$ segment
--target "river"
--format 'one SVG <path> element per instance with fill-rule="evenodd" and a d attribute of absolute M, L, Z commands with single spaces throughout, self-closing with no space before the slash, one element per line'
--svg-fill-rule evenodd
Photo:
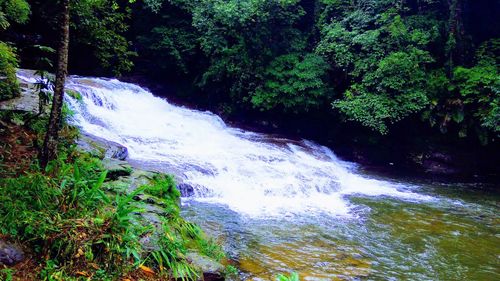
<path fill-rule="evenodd" d="M 366 172 L 356 164 L 340 160 L 332 150 L 307 140 L 293 141 L 282 137 L 251 132 L 228 126 L 216 115 L 171 104 L 136 85 L 121 82 L 117 80 L 71 76 L 66 85 L 82 94 L 82 101 L 66 98 L 75 113 L 73 121 L 86 133 L 120 143 L 129 149 L 129 161 L 138 166 L 175 174 L 179 182 L 194 189 L 190 197 L 182 198 L 183 216 L 199 224 L 222 244 L 240 271 L 240 280 L 274 280 L 278 273 L 296 271 L 302 280 L 500 280 L 500 225 L 498 188 L 482 184 L 451 184 L 388 178 Z M 34 78 L 20 72 L 19 78 L 29 80 Z"/>

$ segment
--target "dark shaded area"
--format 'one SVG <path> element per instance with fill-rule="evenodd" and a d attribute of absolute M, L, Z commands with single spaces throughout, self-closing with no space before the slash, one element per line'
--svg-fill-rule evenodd
<path fill-rule="evenodd" d="M 244 9 L 221 16 L 210 2 L 164 1 L 159 11 L 153 11 L 139 1 L 132 4 L 125 0 L 119 0 L 115 9 L 106 0 L 103 5 L 92 6 L 84 1 L 75 2 L 72 11 L 69 70 L 72 75 L 109 76 L 123 75 L 122 79 L 146 86 L 154 93 L 177 103 L 215 112 L 234 125 L 268 133 L 280 133 L 292 138 L 309 138 L 332 148 L 342 157 L 379 169 L 416 171 L 426 174 L 456 175 L 473 179 L 477 176 L 497 179 L 500 171 L 498 132 L 481 128 L 482 121 L 477 119 L 477 115 L 485 112 L 484 105 L 474 102 L 467 104 L 453 78 L 453 69 L 460 66 L 472 68 L 478 65 L 477 52 L 485 41 L 500 38 L 500 0 L 443 0 L 435 1 L 409 0 L 396 3 L 392 1 L 356 1 L 351 5 L 344 1 L 327 4 L 312 0 L 305 0 L 288 7 L 266 3 L 247 15 Z M 339 22 L 354 29 L 385 31 L 379 20 L 383 15 L 390 15 L 394 8 L 409 29 L 420 24 L 426 33 L 434 32 L 428 25 L 435 27 L 436 37 L 424 47 L 417 46 L 432 55 L 432 61 L 422 66 L 423 72 L 443 71 L 448 85 L 428 96 L 437 105 L 399 116 L 394 120 L 387 121 L 388 133 L 384 135 L 356 121 L 350 121 L 349 115 L 332 106 L 332 102 L 345 100 L 345 94 L 353 84 L 363 85 L 366 74 L 354 76 L 350 67 L 339 67 L 336 60 L 324 55 L 329 68 L 324 77 L 314 77 L 322 83 L 323 96 L 315 100 L 316 106 L 305 110 L 300 102 L 288 108 L 284 106 L 286 97 L 268 109 L 252 100 L 262 92 L 274 90 L 278 93 L 289 85 L 278 84 L 277 88 L 266 89 L 267 83 L 281 74 L 270 67 L 277 57 L 294 53 L 300 58 L 316 52 L 327 31 L 326 27 L 333 22 Z M 54 16 L 56 10 L 53 1 L 35 0 L 29 2 L 32 11 L 28 24 L 14 24 L 0 35 L 3 40 L 15 43 L 20 60 L 20 66 L 26 68 L 40 68 L 40 57 L 55 58 L 55 54 L 41 52 L 35 45 L 42 45 L 54 48 L 57 41 L 57 20 Z M 386 53 L 405 51 L 414 47 L 403 42 L 398 48 L 387 47 Z M 462 123 L 449 120 L 458 113 L 464 115 Z M 371 62 L 374 66 L 385 57 L 375 57 Z M 361 59 L 362 47 L 354 46 Z M 467 125 L 467 136 L 459 136 Z M 486 91 L 478 96 L 498 94 Z M 304 102 L 314 99 L 305 94 Z M 376 67 L 368 68 L 367 73 L 373 73 Z M 449 45 L 450 38 L 456 41 L 455 45 Z M 304 76 L 311 75 L 305 69 Z"/>

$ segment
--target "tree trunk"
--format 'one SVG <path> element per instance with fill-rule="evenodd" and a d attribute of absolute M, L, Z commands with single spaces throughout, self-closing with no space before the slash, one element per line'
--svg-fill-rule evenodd
<path fill-rule="evenodd" d="M 466 49 L 464 21 L 464 10 L 465 0 L 448 0 L 449 12 L 449 28 L 448 32 L 449 36 L 448 47 L 448 69 L 450 77 L 454 66 L 457 65 L 463 65 L 465 61 L 466 53 Z"/>
<path fill-rule="evenodd" d="M 50 114 L 49 121 L 40 158 L 40 163 L 42 168 L 45 168 L 49 161 L 54 159 L 57 154 L 58 135 L 62 122 L 62 111 L 64 92 L 64 86 L 67 74 L 69 39 L 69 27 L 70 21 L 69 6 L 69 0 L 61 0 L 60 25 L 61 30 L 59 46 L 58 47 L 58 53 L 55 85 L 51 111 Z"/>

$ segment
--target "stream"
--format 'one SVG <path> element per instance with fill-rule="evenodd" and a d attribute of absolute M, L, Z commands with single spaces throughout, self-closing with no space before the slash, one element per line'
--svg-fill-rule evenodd
<path fill-rule="evenodd" d="M 193 189 L 190 196 L 181 199 L 183 216 L 199 225 L 222 244 L 240 271 L 239 280 L 275 280 L 276 274 L 296 271 L 302 280 L 500 280 L 500 195 L 497 187 L 484 184 L 454 184 L 438 183 L 423 179 L 418 181 L 401 178 L 388 178 L 367 172 L 354 163 L 342 161 L 328 148 L 307 140 L 295 141 L 278 136 L 255 133 L 228 126 L 217 115 L 174 105 L 138 86 L 116 80 L 74 76 L 67 81 L 67 87 L 80 93 L 83 97 L 82 101 L 66 97 L 75 114 L 73 120 L 83 131 L 121 144 L 128 148 L 130 162 L 135 166 L 174 174 L 179 182 Z M 34 78 L 20 71 L 19 78 L 33 82 Z"/>

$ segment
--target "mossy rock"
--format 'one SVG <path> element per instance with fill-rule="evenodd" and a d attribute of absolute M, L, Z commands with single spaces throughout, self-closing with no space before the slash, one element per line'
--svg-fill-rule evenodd
<path fill-rule="evenodd" d="M 108 171 L 107 176 L 108 179 L 115 180 L 119 178 L 120 177 L 130 176 L 133 170 L 131 166 L 125 161 L 118 160 L 116 159 L 106 158 L 102 160 L 103 167 Z"/>
<path fill-rule="evenodd" d="M 77 144 L 79 148 L 90 153 L 96 157 L 101 159 L 106 158 L 112 158 L 120 160 L 124 160 L 128 157 L 128 152 L 127 148 L 120 144 L 112 141 L 109 141 L 99 137 L 86 134 L 84 134 L 78 138 Z"/>
<path fill-rule="evenodd" d="M 190 252 L 186 254 L 186 259 L 195 267 L 199 269 L 203 273 L 202 280 L 207 281 L 221 281 L 225 280 L 224 275 L 225 267 L 220 263 L 200 254 L 196 252 Z"/>

